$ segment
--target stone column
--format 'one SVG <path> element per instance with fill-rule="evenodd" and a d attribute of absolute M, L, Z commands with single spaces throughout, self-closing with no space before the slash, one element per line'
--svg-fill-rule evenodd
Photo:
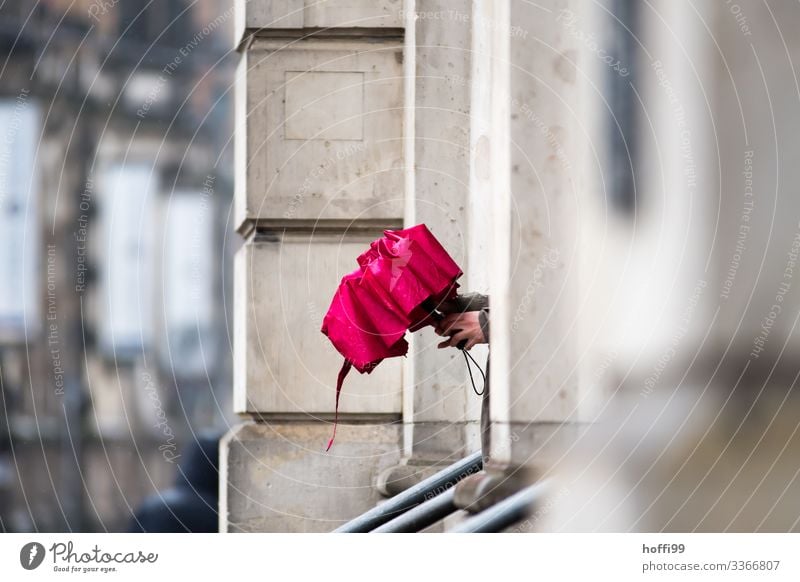
<path fill-rule="evenodd" d="M 500 301 L 506 308 L 492 317 L 493 330 L 492 413 L 494 425 L 492 456 L 495 461 L 515 465 L 533 465 L 547 458 L 549 451 L 572 437 L 580 416 L 578 361 L 578 306 L 577 295 L 580 247 L 577 240 L 582 138 L 578 106 L 579 82 L 576 70 L 579 51 L 576 39 L 560 30 L 557 20 L 563 9 L 578 10 L 573 1 L 562 0 L 547 2 L 544 7 L 521 2 L 510 2 L 508 28 L 499 20 L 496 34 L 506 33 L 509 50 L 508 187 L 496 192 L 494 265 Z M 520 28 L 516 35 L 511 23 Z"/>
<path fill-rule="evenodd" d="M 402 227 L 404 210 L 403 111 L 403 31 L 398 0 L 330 2 L 252 0 L 238 3 L 237 21 L 241 56 L 236 85 L 236 180 L 235 221 L 244 241 L 235 260 L 234 341 L 234 408 L 246 422 L 233 430 L 222 443 L 221 531 L 328 531 L 373 506 L 380 499 L 373 485 L 378 474 L 399 461 L 401 454 L 402 361 L 385 361 L 368 377 L 351 372 L 342 393 L 337 438 L 329 454 L 324 449 L 333 429 L 335 382 L 342 359 L 318 330 L 340 278 L 357 267 L 355 258 L 383 229 Z"/>
<path fill-rule="evenodd" d="M 487 474 L 468 479 L 458 488 L 457 503 L 478 510 L 477 499 L 500 484 L 511 489 L 514 485 L 508 474 L 522 475 L 521 467 L 532 469 L 546 465 L 553 451 L 574 438 L 582 421 L 578 361 L 578 227 L 582 137 L 579 104 L 580 83 L 576 71 L 579 48 L 574 37 L 561 30 L 557 20 L 564 9 L 577 9 L 574 2 L 562 0 L 533 4 L 506 0 L 497 2 L 476 2 L 476 29 L 482 32 L 474 37 L 475 62 L 473 131 L 478 156 L 473 170 L 476 188 L 491 194 L 491 237 L 489 245 L 491 298 L 491 407 L 492 429 Z M 478 87 L 489 87 L 487 93 L 479 93 Z"/>
<path fill-rule="evenodd" d="M 405 69 L 406 97 L 410 105 L 406 110 L 406 167 L 414 169 L 407 174 L 405 215 L 406 225 L 425 223 L 466 272 L 461 280 L 462 290 L 488 292 L 487 288 L 473 287 L 470 275 L 473 271 L 470 242 L 474 230 L 486 229 L 488 225 L 472 224 L 469 219 L 470 209 L 470 43 L 472 20 L 471 1 L 417 0 L 405 2 L 406 34 L 406 58 Z M 384 494 L 394 494 L 438 469 L 479 448 L 478 423 L 480 400 L 467 385 L 467 373 L 462 355 L 454 350 L 437 350 L 440 339 L 430 327 L 411 335 L 409 355 L 405 361 L 404 446 L 406 455 L 402 462 L 382 476 L 380 486 Z"/>

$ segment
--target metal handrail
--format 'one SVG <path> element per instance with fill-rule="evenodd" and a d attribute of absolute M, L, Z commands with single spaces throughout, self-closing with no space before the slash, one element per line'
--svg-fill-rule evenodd
<path fill-rule="evenodd" d="M 457 508 L 454 503 L 455 488 L 451 489 L 411 509 L 379 527 L 374 529 L 372 533 L 403 533 L 418 532 L 435 523 L 447 516 L 455 512 Z"/>
<path fill-rule="evenodd" d="M 481 452 L 477 452 L 449 466 L 430 477 L 413 486 L 334 530 L 337 533 L 359 533 L 370 532 L 403 514 L 438 496 L 452 489 L 454 485 L 464 478 L 481 471 L 483 467 L 483 460 Z M 429 508 L 441 509 L 439 505 L 432 506 L 425 504 Z"/>
<path fill-rule="evenodd" d="M 530 516 L 533 512 L 534 504 L 542 498 L 548 486 L 547 481 L 541 481 L 522 490 L 466 520 L 449 532 L 456 533 L 482 533 L 499 532 Z"/>

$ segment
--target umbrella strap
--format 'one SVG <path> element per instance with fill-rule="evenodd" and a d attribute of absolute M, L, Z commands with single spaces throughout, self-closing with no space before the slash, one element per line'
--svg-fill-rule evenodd
<path fill-rule="evenodd" d="M 339 372 L 337 381 L 335 403 L 335 417 L 334 421 L 333 434 L 327 445 L 326 452 L 330 450 L 335 438 L 338 421 L 338 412 L 341 389 L 345 378 L 352 367 L 352 362 L 346 358 Z"/>
<path fill-rule="evenodd" d="M 475 360 L 468 352 L 466 349 L 460 348 L 465 357 L 466 364 L 473 390 L 477 396 L 482 396 L 485 391 L 486 379 L 485 374 L 481 367 Z M 481 375 L 483 381 L 482 388 L 480 392 L 477 390 L 473 376 L 472 370 L 470 364 L 470 360 L 474 363 Z"/>

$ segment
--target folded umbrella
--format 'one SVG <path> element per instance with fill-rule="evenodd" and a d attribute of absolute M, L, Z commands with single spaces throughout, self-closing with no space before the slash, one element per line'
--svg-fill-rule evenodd
<path fill-rule="evenodd" d="M 369 248 L 357 258 L 359 269 L 343 277 L 323 320 L 322 331 L 345 358 L 337 380 L 334 433 L 328 444 L 328 450 L 334 441 L 340 394 L 344 379 L 352 366 L 361 373 L 369 373 L 385 358 L 406 355 L 408 346 L 404 336 L 407 330 L 415 331 L 433 322 L 436 306 L 456 295 L 457 279 L 463 272 L 423 223 L 406 229 L 384 231 L 383 237 L 371 243 Z"/>

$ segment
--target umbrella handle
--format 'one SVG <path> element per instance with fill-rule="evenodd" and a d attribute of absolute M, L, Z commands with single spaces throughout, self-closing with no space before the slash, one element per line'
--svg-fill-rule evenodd
<path fill-rule="evenodd" d="M 438 321 L 443 320 L 444 316 L 441 312 L 437 311 L 433 302 L 430 298 L 423 301 L 420 305 L 420 307 L 427 312 L 434 320 Z"/>

